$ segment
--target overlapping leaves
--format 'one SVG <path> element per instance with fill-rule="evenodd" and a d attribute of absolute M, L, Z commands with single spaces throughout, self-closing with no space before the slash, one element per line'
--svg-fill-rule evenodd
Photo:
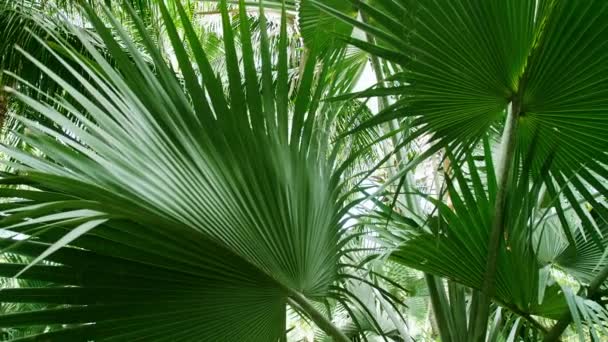
<path fill-rule="evenodd" d="M 463 166 L 453 165 L 454 174 L 448 180 L 448 197 L 451 205 L 432 199 L 436 207 L 436 217 L 429 220 L 430 231 L 421 230 L 419 234 L 406 239 L 392 255 L 394 259 L 414 268 L 451 279 L 475 289 L 481 289 L 485 268 L 485 260 L 487 253 L 487 240 L 490 233 L 494 203 L 496 182 L 492 160 L 489 156 L 481 166 L 476 162 L 474 157 L 469 154 Z M 516 312 L 556 318 L 566 309 L 565 301 L 557 285 L 547 286 L 546 282 L 539 282 L 539 271 L 543 266 L 538 259 L 533 237 L 534 227 L 530 225 L 531 219 L 535 213 L 536 198 L 538 197 L 538 186 L 532 186 L 530 181 L 525 178 L 512 177 L 512 191 L 509 195 L 507 204 L 510 214 L 507 218 L 504 241 L 499 250 L 495 300 Z M 485 155 L 491 156 L 490 145 L 486 139 Z M 480 173 L 479 169 L 485 169 L 487 174 Z"/>
<path fill-rule="evenodd" d="M 312 54 L 303 67 L 295 98 L 289 97 L 285 16 L 282 25 L 277 65 L 271 64 L 270 51 L 262 49 L 261 61 L 255 61 L 244 6 L 240 7 L 242 51 L 238 59 L 226 4 L 221 3 L 228 81 L 228 96 L 214 73 L 187 14 L 178 6 L 184 37 L 194 56 L 192 61 L 169 14 L 161 2 L 160 9 L 183 80 L 183 86 L 156 47 L 140 19 L 131 14 L 155 67 L 151 69 L 123 28 L 108 12 L 106 17 L 118 38 L 91 8 L 86 9 L 90 20 L 117 65 L 111 66 L 82 31 L 71 29 L 90 54 L 90 60 L 77 53 L 60 37 L 55 37 L 65 50 L 65 57 L 46 47 L 85 90 L 80 92 L 25 51 L 23 55 L 62 87 L 67 96 L 40 102 L 20 92 L 13 95 L 55 124 L 50 127 L 19 117 L 29 132 L 21 138 L 37 153 L 4 147 L 16 173 L 2 178 L 4 185 L 17 185 L 16 189 L 4 189 L 4 196 L 13 200 L 3 204 L 5 216 L 1 227 L 30 237 L 25 241 L 2 239 L 2 247 L 15 253 L 54 262 L 50 265 L 0 264 L 1 275 L 48 281 L 51 287 L 3 289 L 1 301 L 54 303 L 57 308 L 0 316 L 1 326 L 68 324 L 67 328 L 44 334 L 50 340 L 82 339 L 111 340 L 177 340 L 273 341 L 284 333 L 286 297 L 292 292 L 315 298 L 329 295 L 332 284 L 337 280 L 341 241 L 339 187 L 342 165 L 335 162 L 328 139 L 335 112 L 318 112 L 319 97 L 326 91 L 327 67 L 336 55 L 326 55 L 322 65 Z M 268 48 L 268 37 L 261 30 L 261 45 Z M 84 75 L 70 65 L 75 62 Z"/>
<path fill-rule="evenodd" d="M 608 133 L 608 6 L 604 1 L 521 0 L 499 1 L 466 0 L 450 1 L 431 1 L 387 0 L 374 2 L 356 1 L 362 11 L 374 25 L 351 19 L 318 1 L 318 6 L 374 36 L 378 42 L 375 46 L 365 41 L 349 38 L 352 43 L 376 55 L 401 65 L 405 71 L 390 78 L 396 83 L 392 89 L 382 91 L 382 95 L 391 94 L 400 97 L 396 103 L 366 125 L 375 124 L 398 117 L 412 117 L 418 135 L 428 134 L 442 146 L 448 145 L 470 147 L 492 126 L 501 123 L 508 103 L 517 103 L 519 156 L 523 160 L 533 145 L 536 149 L 533 168 L 537 173 L 548 159 L 554 160 L 547 181 L 550 195 L 566 197 L 573 205 L 583 197 L 606 216 L 606 207 L 594 199 L 594 194 L 606 192 Z M 578 214 L 587 233 L 598 235 L 597 226 L 579 209 Z M 573 239 L 569 229 L 564 229 L 571 243 Z M 374 90 L 361 95 L 378 95 Z"/>

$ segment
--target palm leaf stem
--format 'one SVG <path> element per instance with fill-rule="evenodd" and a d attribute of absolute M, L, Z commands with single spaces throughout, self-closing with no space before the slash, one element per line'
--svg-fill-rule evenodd
<path fill-rule="evenodd" d="M 502 138 L 502 144 L 499 153 L 499 163 L 497 169 L 498 190 L 496 196 L 494 215 L 490 237 L 488 244 L 488 252 L 485 273 L 478 305 L 476 319 L 474 323 L 473 334 L 473 341 L 477 341 L 481 342 L 485 341 L 490 307 L 490 302 L 495 290 L 495 282 L 497 267 L 497 262 L 501 240 L 504 230 L 504 220 L 507 202 L 506 201 L 508 190 L 508 181 L 512 166 L 515 153 L 515 147 L 517 139 L 516 130 L 517 132 L 518 119 L 521 109 L 521 101 L 518 95 L 512 99 L 509 107 L 505 126 Z"/>
<path fill-rule="evenodd" d="M 572 316 L 568 310 L 562 316 L 549 331 L 545 336 L 542 342 L 551 342 L 558 341 L 560 337 L 572 320 Z M 586 297 L 590 299 L 596 299 L 597 296 L 601 294 L 600 288 L 603 283 L 608 277 L 608 264 L 599 272 L 586 289 Z M 577 294 L 580 296 L 584 296 L 585 288 L 582 287 Z"/>
<path fill-rule="evenodd" d="M 350 342 L 350 339 L 326 317 L 314 307 L 310 301 L 303 295 L 293 290 L 289 290 L 289 296 L 287 299 L 290 305 L 298 307 L 304 311 L 314 323 L 329 336 L 330 336 L 337 342 Z"/>

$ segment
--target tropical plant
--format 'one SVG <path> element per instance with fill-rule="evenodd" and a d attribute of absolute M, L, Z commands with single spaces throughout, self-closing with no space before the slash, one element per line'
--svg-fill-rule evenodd
<path fill-rule="evenodd" d="M 608 5 L 599 0 L 461 0 L 439 1 L 384 0 L 210 1 L 158 1 L 90 2 L 29 0 L 3 3 L 0 14 L 8 39 L 1 45 L 4 93 L 0 99 L 0 114 L 11 117 L 4 133 L 0 243 L 5 257 L 0 262 L 3 340 L 281 341 L 307 339 L 317 341 L 555 341 L 561 338 L 599 341 L 607 338 L 608 150 Z"/>
<path fill-rule="evenodd" d="M 393 76 L 400 84 L 383 93 L 402 95 L 396 104 L 379 115 L 367 125 L 398 117 L 407 117 L 416 131 L 410 136 L 430 135 L 435 148 L 446 148 L 457 153 L 470 149 L 489 130 L 504 118 L 502 149 L 500 153 L 495 192 L 489 191 L 494 205 L 484 209 L 491 213 L 491 221 L 485 223 L 485 229 L 489 229 L 489 237 L 481 240 L 487 252 L 481 252 L 483 266 L 470 274 L 477 274 L 480 282 L 472 287 L 481 291 L 476 301 L 473 340 L 485 340 L 490 298 L 499 295 L 497 272 L 499 268 L 501 245 L 508 247 L 510 239 L 503 239 L 512 228 L 507 215 L 514 186 L 508 183 L 511 177 L 526 179 L 533 173 L 532 188 L 544 184 L 568 240 L 575 246 L 574 231 L 566 220 L 560 197 L 565 198 L 577 214 L 582 229 L 597 240 L 600 233 L 597 225 L 607 217 L 601 213 L 599 220 L 590 219 L 588 212 L 578 201 L 582 196 L 596 211 L 605 212 L 605 204 L 597 201 L 592 193 L 606 193 L 606 129 L 608 73 L 604 63 L 608 57 L 605 35 L 607 29 L 608 9 L 603 2 L 535 1 L 461 1 L 421 3 L 405 1 L 356 2 L 371 22 L 356 21 L 323 4 L 318 6 L 367 32 L 378 40 L 377 44 L 350 38 L 352 43 L 403 67 L 403 71 Z M 545 339 L 557 338 L 568 322 L 570 314 L 566 313 Z M 589 293 L 605 280 L 605 272 L 597 268 L 597 277 L 590 285 Z M 522 170 L 513 166 L 527 161 L 528 167 Z"/>

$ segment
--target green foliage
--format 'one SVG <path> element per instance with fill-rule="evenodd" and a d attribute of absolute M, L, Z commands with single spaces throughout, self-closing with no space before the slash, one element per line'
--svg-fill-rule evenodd
<path fill-rule="evenodd" d="M 287 95 L 286 23 L 282 24 L 278 65 L 262 65 L 261 80 L 256 69 L 247 17 L 241 7 L 241 63 L 237 58 L 229 16 L 223 3 L 222 14 L 229 95 L 225 95 L 185 11 L 177 7 L 194 58 L 192 62 L 164 5 L 160 8 L 185 86 L 185 91 L 138 18 L 132 18 L 155 67 L 152 71 L 122 27 L 108 11 L 106 15 L 117 38 L 91 8 L 86 6 L 88 18 L 116 63 L 114 68 L 90 43 L 87 34 L 68 26 L 96 63 L 91 66 L 64 38 L 46 30 L 61 46 L 66 56 L 55 53 L 43 40 L 38 40 L 80 83 L 84 91 L 78 90 L 22 49 L 24 56 L 64 89 L 68 97 L 40 102 L 19 91 L 13 95 L 49 119 L 60 131 L 18 116 L 29 131 L 22 139 L 42 153 L 43 157 L 30 156 L 14 148 L 2 149 L 15 160 L 15 175 L 5 177 L 3 181 L 27 185 L 29 190 L 15 190 L 13 206 L 2 227 L 31 236 L 26 242 L 3 241 L 12 252 L 37 258 L 30 266 L 2 264 L 6 276 L 20 269 L 19 277 L 52 281 L 53 287 L 4 290 L 3 300 L 22 302 L 35 301 L 65 305 L 56 308 L 0 316 L 0 326 L 71 324 L 69 328 L 44 335 L 54 340 L 82 338 L 109 339 L 115 338 L 184 339 L 259 341 L 277 340 L 282 335 L 287 294 L 294 292 L 313 298 L 327 297 L 338 275 L 338 260 L 344 231 L 340 229 L 340 177 L 343 164 L 334 162 L 323 128 L 334 120 L 334 113 L 317 111 L 320 96 L 327 91 L 326 71 L 316 76 L 317 57 L 309 55 L 293 99 Z M 51 266 L 34 265 L 41 258 L 60 264 Z M 73 62 L 86 73 L 87 79 L 71 68 Z M 325 55 L 325 68 L 338 54 Z M 271 69 L 279 70 L 276 84 L 272 82 Z M 62 107 L 72 120 L 53 108 Z M 268 39 L 262 31 L 262 45 L 268 46 Z M 273 62 L 263 55 L 263 64 Z M 195 69 L 203 76 L 200 84 Z"/>
<path fill-rule="evenodd" d="M 318 6 L 371 34 L 382 43 L 375 46 L 353 38 L 351 42 L 372 53 L 403 66 L 403 72 L 392 76 L 400 82 L 391 92 L 402 97 L 393 105 L 364 126 L 403 116 L 414 117 L 412 125 L 419 128 L 418 134 L 430 134 L 439 145 L 471 146 L 486 132 L 501 121 L 507 104 L 515 99 L 522 104 L 518 122 L 518 153 L 523 161 L 527 153 L 534 153 L 533 170 L 538 173 L 548 159 L 552 160 L 550 178 L 545 179 L 551 194 L 557 196 L 560 189 L 570 202 L 576 202 L 571 186 L 602 212 L 606 207 L 592 199 L 588 189 L 574 175 L 579 174 L 598 192 L 605 193 L 606 168 L 608 97 L 608 72 L 605 67 L 608 56 L 605 37 L 608 29 L 608 8 L 602 1 L 538 1 L 517 0 L 501 2 L 461 0 L 445 4 L 437 0 L 424 5 L 418 2 L 405 0 L 382 1 L 382 7 L 358 1 L 361 11 L 377 22 L 377 27 L 353 20 L 322 4 Z M 594 235 L 594 224 L 579 210 L 579 216 L 586 231 Z M 564 230 L 572 243 L 570 229 Z"/>
<path fill-rule="evenodd" d="M 494 167 L 490 158 L 485 161 L 487 174 L 481 175 L 473 156 L 469 155 L 462 167 L 453 164 L 454 176 L 447 179 L 447 195 L 451 205 L 432 199 L 437 207 L 437 218 L 429 223 L 431 231 L 422 231 L 414 237 L 408 239 L 391 255 L 395 260 L 424 271 L 446 277 L 472 288 L 481 290 L 487 252 L 487 242 L 490 231 L 495 197 L 491 189 L 495 187 L 496 181 L 493 171 Z M 531 233 L 534 229 L 530 225 L 533 220 L 535 200 L 538 196 L 538 187 L 532 188 L 525 184 L 530 180 L 522 179 L 513 179 L 512 190 L 508 201 L 509 215 L 503 243 L 500 248 L 498 265 L 496 301 L 517 312 L 552 318 L 557 318 L 565 307 L 565 300 L 558 295 L 559 289 L 558 285 L 548 286 L 539 282 L 539 271 L 542 266 L 537 258 Z M 486 178 L 487 186 L 482 185 L 482 178 Z M 491 148 L 486 140 L 486 149 Z"/>
<path fill-rule="evenodd" d="M 441 338 L 442 342 L 475 341 L 554 341 L 571 325 L 570 338 L 601 340 L 606 336 L 608 185 L 608 5 L 605 1 L 525 0 L 207 1 L 124 1 L 32 1 L 0 1 L 2 93 L 0 112 L 10 114 L 1 151 L 5 169 L 0 178 L 0 267 L 2 340 L 282 341 L 309 333 L 319 341 L 406 341 Z M 378 84 L 371 86 L 360 76 L 371 69 Z"/>

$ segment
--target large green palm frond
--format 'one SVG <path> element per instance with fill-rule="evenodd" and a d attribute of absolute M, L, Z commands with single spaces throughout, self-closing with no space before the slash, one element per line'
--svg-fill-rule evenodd
<path fill-rule="evenodd" d="M 222 10 L 229 92 L 226 96 L 185 12 L 178 6 L 186 40 L 195 56 L 191 60 L 165 6 L 159 4 L 186 90 L 167 64 L 137 17 L 132 16 L 154 65 L 153 71 L 113 15 L 105 14 L 120 38 L 116 38 L 92 9 L 86 6 L 89 19 L 117 65 L 111 66 L 80 30 L 72 29 L 95 63 L 89 63 L 63 39 L 57 36 L 65 55 L 54 54 L 58 61 L 78 79 L 84 91 L 77 90 L 26 52 L 24 56 L 62 87 L 68 96 L 38 101 L 18 91 L 13 95 L 55 124 L 50 127 L 18 116 L 28 129 L 22 139 L 35 149 L 31 152 L 3 146 L 16 173 L 2 177 L 2 183 L 22 186 L 5 191 L 3 228 L 29 236 L 26 242 L 3 238 L 1 245 L 12 253 L 36 258 L 32 265 L 0 263 L 1 275 L 52 282 L 53 287 L 3 289 L 1 301 L 63 304 L 57 308 L 0 316 L 0 326 L 67 324 L 64 329 L 47 333 L 45 338 L 60 341 L 68 339 L 273 341 L 283 335 L 287 296 L 306 310 L 311 307 L 306 298 L 320 298 L 344 292 L 332 290 L 338 277 L 341 242 L 345 232 L 340 226 L 344 198 L 339 187 L 345 165 L 334 162 L 326 128 L 336 115 L 317 110 L 320 96 L 325 93 L 327 69 L 337 54 L 327 55 L 320 62 L 312 53 L 305 63 L 294 100 L 288 97 L 286 27 L 284 16 L 277 65 L 273 66 L 268 51 L 262 54 L 262 74 L 258 79 L 248 26 L 241 31 L 243 74 L 239 67 L 230 20 L 224 2 Z M 246 13 L 241 5 L 240 17 L 246 26 Z M 37 265 L 40 259 L 50 260 L 53 264 Z M 261 45 L 269 44 L 263 30 Z M 56 105 L 68 113 L 69 117 L 54 109 Z M 72 69 L 74 62 L 85 74 Z M 273 83 L 272 70 L 279 74 Z"/>
<path fill-rule="evenodd" d="M 361 128 L 398 117 L 410 117 L 416 133 L 409 139 L 428 134 L 440 146 L 450 145 L 470 147 L 490 128 L 504 119 L 508 104 L 516 104 L 518 153 L 521 159 L 535 147 L 533 168 L 538 173 L 548 159 L 554 160 L 546 181 L 551 196 L 563 196 L 574 205 L 581 196 L 606 216 L 606 206 L 593 198 L 596 193 L 606 193 L 608 133 L 608 6 L 605 1 L 529 0 L 487 1 L 478 0 L 434 1 L 387 0 L 383 1 L 356 1 L 369 23 L 355 20 L 318 1 L 319 7 L 360 28 L 374 37 L 378 44 L 347 37 L 354 44 L 376 55 L 401 65 L 404 72 L 391 76 L 398 84 L 380 93 L 398 95 L 398 101 Z M 585 231 L 597 235 L 597 227 L 582 210 L 577 210 Z M 573 243 L 573 233 L 566 227 L 567 238 Z M 377 89 L 360 95 L 367 96 L 380 94 Z"/>
<path fill-rule="evenodd" d="M 415 116 L 414 125 L 433 135 L 434 139 L 450 143 L 456 141 L 463 143 L 471 139 L 477 139 L 489 126 L 500 118 L 511 96 L 517 92 L 517 83 L 533 41 L 535 32 L 534 7 L 532 2 L 521 1 L 494 3 L 483 1 L 459 1 L 447 3 L 436 1 L 426 3 L 404 0 L 392 0 L 368 4 L 358 0 L 361 12 L 366 14 L 376 26 L 355 21 L 351 21 L 371 34 L 378 42 L 377 47 L 355 39 L 351 41 L 378 55 L 403 66 L 404 72 L 392 77 L 402 82 L 392 90 L 395 95 L 405 95 L 398 102 L 374 120 L 390 119 L 396 115 Z M 330 11 L 328 6 L 318 5 Z"/>

